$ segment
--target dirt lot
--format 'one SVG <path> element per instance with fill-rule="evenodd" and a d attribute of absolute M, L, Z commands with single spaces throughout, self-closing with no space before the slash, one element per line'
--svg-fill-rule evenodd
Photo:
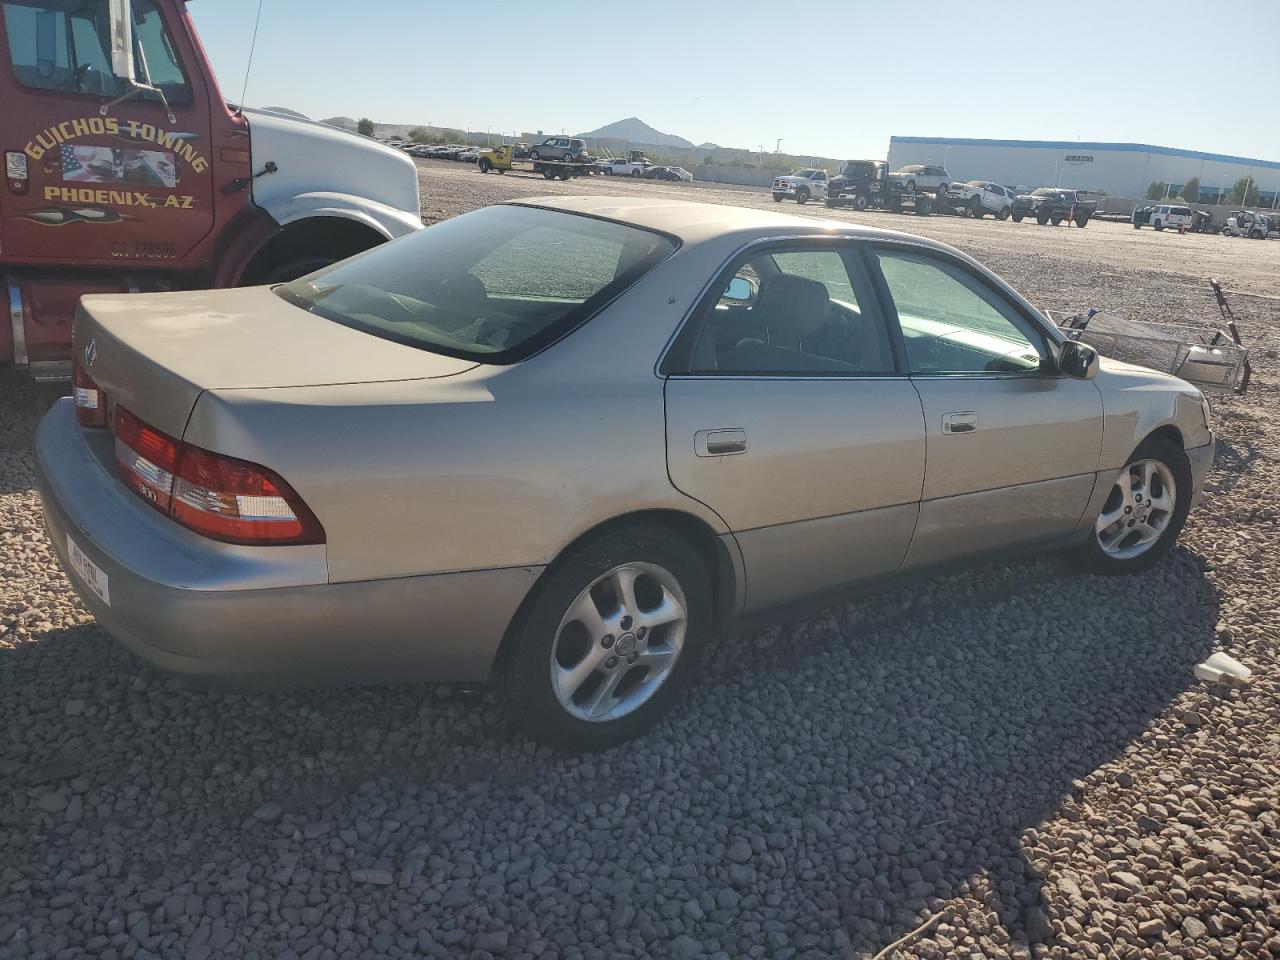
<path fill-rule="evenodd" d="M 449 687 L 365 689 L 250 697 L 197 692 L 142 667 L 106 637 L 77 603 L 46 542 L 32 485 L 31 433 L 52 392 L 6 375 L 0 390 L 0 957 L 749 957 L 869 957 L 928 921 L 898 957 L 1280 957 L 1280 509 L 1280 361 L 1280 244 L 1165 234 L 1096 222 L 1085 229 L 840 211 L 843 217 L 941 238 L 984 260 L 1042 305 L 1120 309 L 1133 319 L 1208 320 L 1217 315 L 1204 277 L 1223 279 L 1257 361 L 1251 396 L 1214 402 L 1220 448 L 1206 497 L 1173 555 L 1147 576 L 1123 582 L 1073 575 L 1055 558 L 994 564 L 719 644 L 690 700 L 645 740 L 588 758 L 549 755 L 506 726 L 490 693 Z M 425 161 L 420 167 L 428 223 L 505 198 L 552 193 L 656 194 L 773 207 L 767 192 L 599 179 L 562 184 Z M 1239 690 L 1200 684 L 1190 668 L 1215 650 L 1227 650 L 1255 670 Z"/>

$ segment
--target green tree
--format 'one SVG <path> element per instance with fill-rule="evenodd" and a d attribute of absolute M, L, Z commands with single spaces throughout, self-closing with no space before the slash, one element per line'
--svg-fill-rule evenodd
<path fill-rule="evenodd" d="M 442 130 L 441 138 L 442 142 L 459 144 L 463 142 L 464 136 L 463 132 L 452 128 Z"/>
<path fill-rule="evenodd" d="M 1250 175 L 1237 180 L 1230 193 L 1229 202 L 1234 205 L 1253 206 L 1257 205 L 1259 192 L 1257 183 Z"/>
<path fill-rule="evenodd" d="M 375 128 L 374 123 L 371 119 L 366 117 L 359 120 L 357 126 L 357 130 L 359 134 L 369 137 L 373 136 Z"/>
<path fill-rule="evenodd" d="M 421 144 L 430 142 L 434 137 L 427 128 L 420 126 L 410 129 L 408 136 L 413 142 Z"/>
<path fill-rule="evenodd" d="M 1180 192 L 1183 199 L 1189 203 L 1198 203 L 1200 199 L 1200 181 L 1198 177 L 1191 177 L 1183 185 Z"/>
<path fill-rule="evenodd" d="M 1164 199 L 1168 190 L 1168 184 L 1164 182 L 1156 180 L 1151 182 L 1147 190 L 1146 199 L 1152 201 Z"/>

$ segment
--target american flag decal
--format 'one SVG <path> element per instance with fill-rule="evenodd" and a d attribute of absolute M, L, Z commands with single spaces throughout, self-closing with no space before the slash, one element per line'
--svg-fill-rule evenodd
<path fill-rule="evenodd" d="M 74 147 L 70 145 L 64 144 L 61 147 L 61 161 L 62 175 L 65 177 L 78 171 L 84 168 L 76 156 Z"/>

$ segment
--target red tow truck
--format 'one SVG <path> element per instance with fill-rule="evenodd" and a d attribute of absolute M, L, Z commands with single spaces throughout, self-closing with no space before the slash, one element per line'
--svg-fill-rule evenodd
<path fill-rule="evenodd" d="M 0 150 L 4 155 L 4 179 L 0 187 L 0 267 L 4 312 L 0 317 L 0 363 L 16 363 L 41 380 L 68 376 L 72 320 L 81 294 L 231 286 L 284 281 L 421 228 L 417 173 L 412 161 L 399 151 L 335 127 L 226 104 L 183 0 L 1 0 L 0 13 Z"/>

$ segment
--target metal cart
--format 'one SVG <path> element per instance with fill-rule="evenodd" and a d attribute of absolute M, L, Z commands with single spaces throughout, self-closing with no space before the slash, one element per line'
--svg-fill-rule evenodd
<path fill-rule="evenodd" d="M 1242 345 L 1234 317 L 1217 280 L 1210 280 L 1225 328 L 1208 328 L 1191 325 L 1133 321 L 1098 310 L 1063 318 L 1050 313 L 1050 317 L 1068 338 L 1086 342 L 1104 356 L 1174 374 L 1208 392 L 1245 394 L 1252 374 L 1247 349 Z"/>

